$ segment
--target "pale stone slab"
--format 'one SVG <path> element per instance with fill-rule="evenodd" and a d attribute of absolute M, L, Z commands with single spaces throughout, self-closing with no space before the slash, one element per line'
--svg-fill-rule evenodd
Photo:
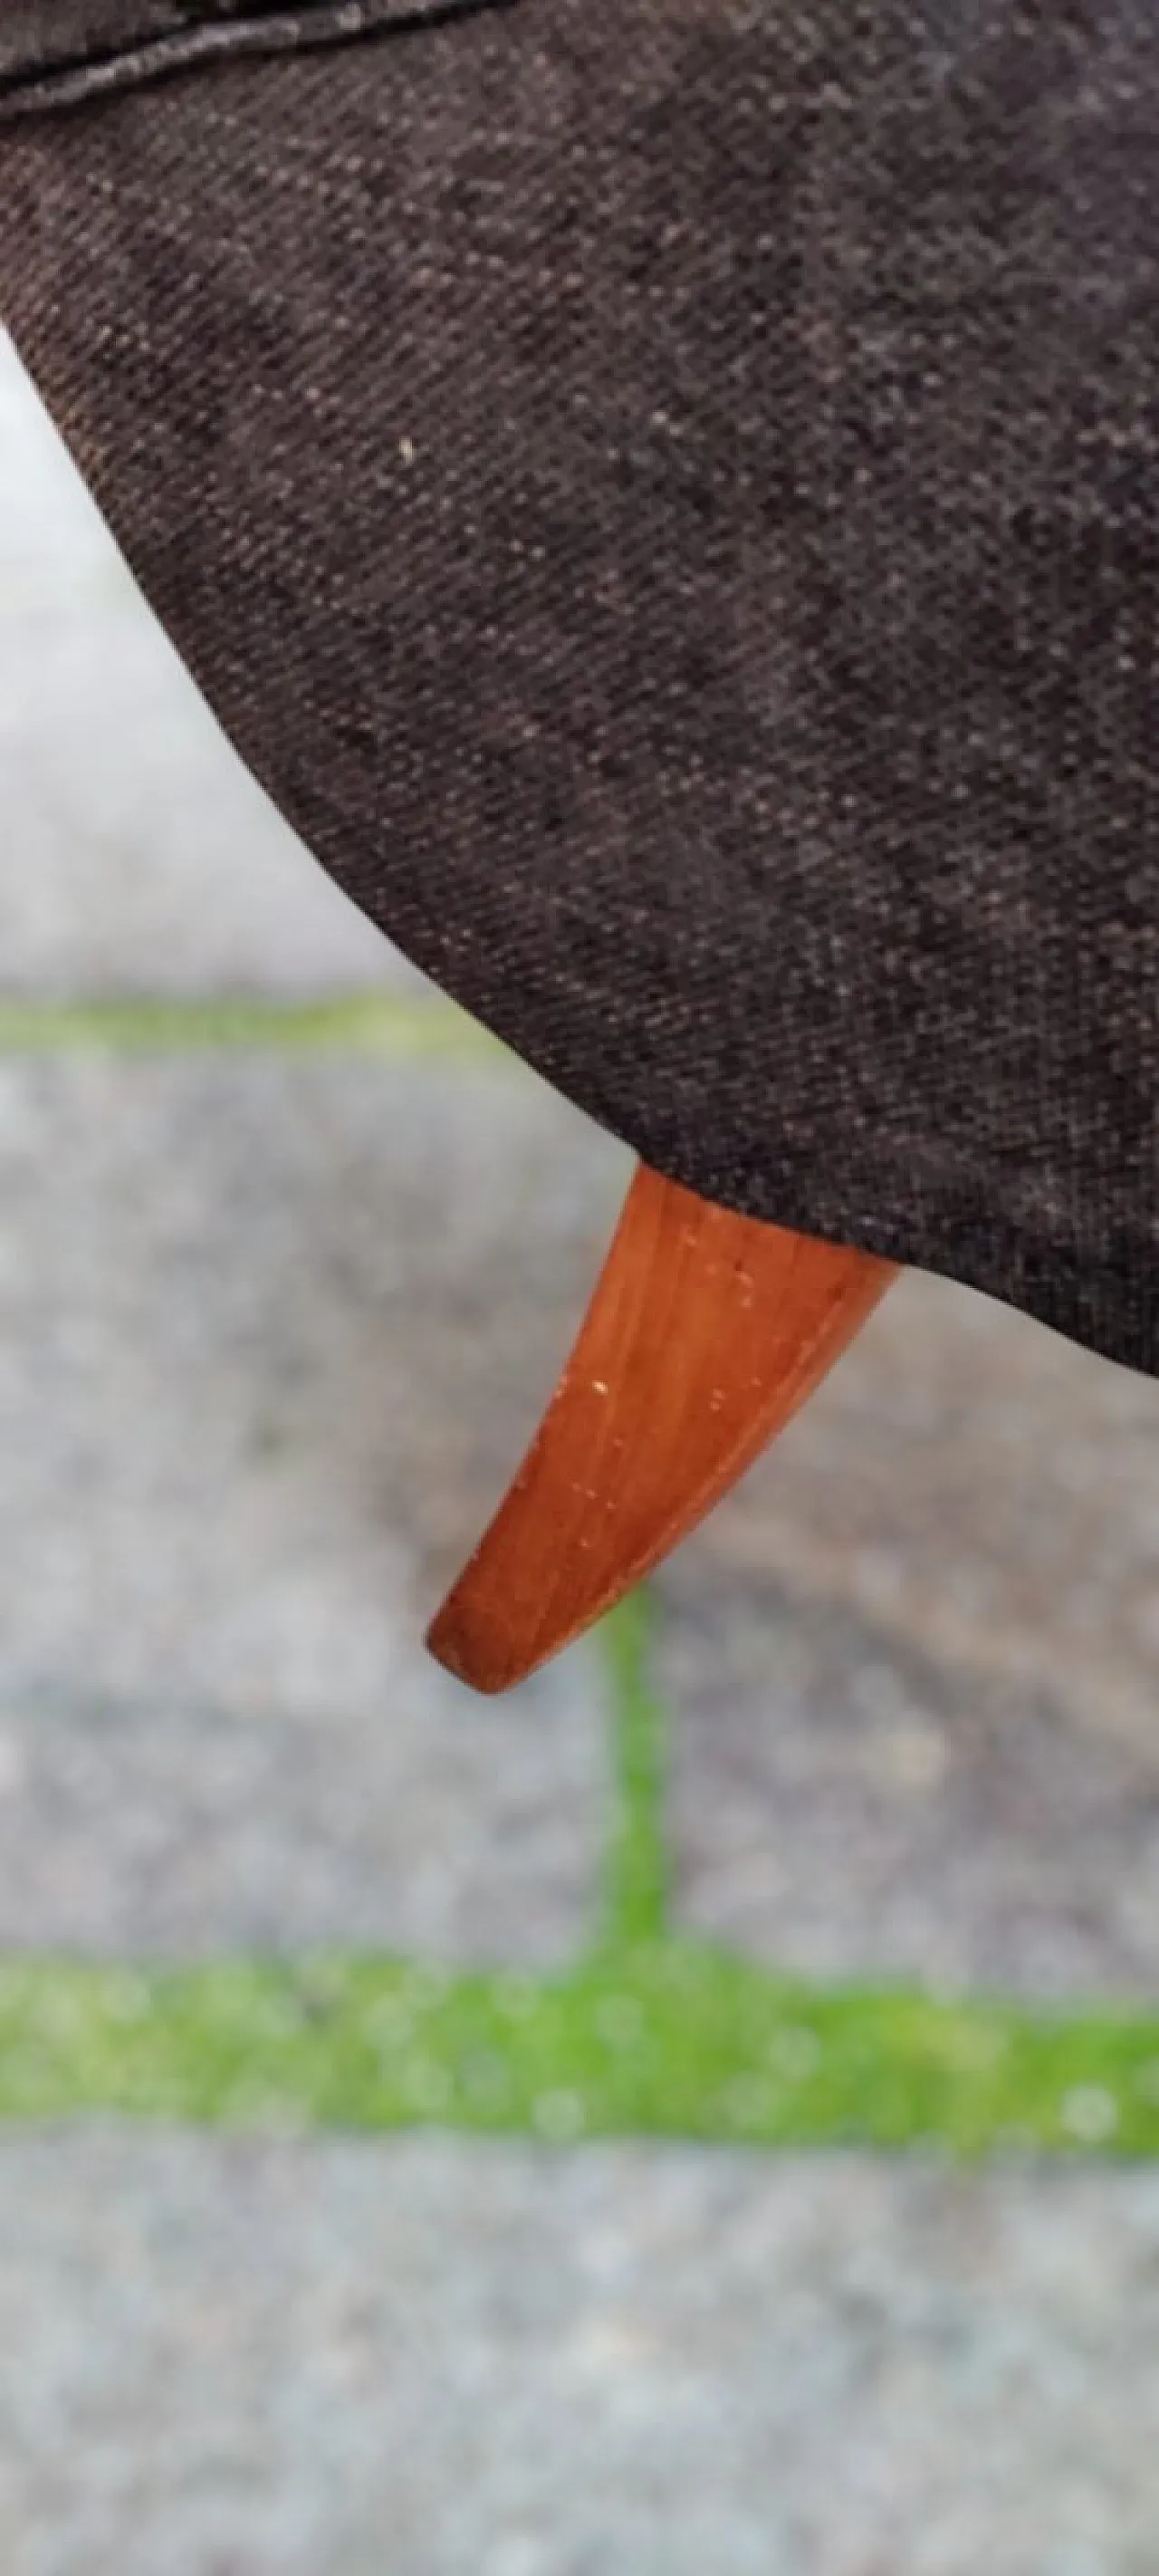
<path fill-rule="evenodd" d="M 970 1292 L 912 1273 L 901 1281 L 823 1391 L 669 1570 L 662 1670 L 676 1710 L 673 1818 L 684 1919 L 765 1956 L 831 1973 L 901 1972 L 1057 1993 L 1159 1986 L 1159 1384 L 1130 1375 Z"/>
<path fill-rule="evenodd" d="M 860 2576 L 1150 2576 L 1155 2562 L 1155 2443 L 1159 2414 L 1159 2180 L 1139 2172 L 1010 2172 L 971 2177 L 851 2157 L 780 2162 L 646 2146 L 561 2153 L 436 2139 L 265 2144 L 97 2130 L 0 2141 L 0 2565 L 15 2576 L 365 2576 Z"/>
<path fill-rule="evenodd" d="M 387 986 L 420 995 L 428 987 L 336 889 L 274 809 L 226 740 L 140 594 L 57 434 L 0 333 L 0 993 L 53 997 L 111 992 L 186 995 L 229 990 L 287 996 Z"/>
<path fill-rule="evenodd" d="M 421 1638 L 442 1582 L 470 1547 L 520 1453 L 567 1344 L 622 1177 L 617 1151 L 528 1078 L 276 1054 L 130 1061 L 82 1055 L 0 1065 L 0 1944 L 141 1952 L 368 1942 L 456 1957 L 562 1958 L 591 1928 L 602 1820 L 605 1705 L 598 1657 L 587 1647 L 507 1701 L 477 1701 L 429 1662 Z"/>

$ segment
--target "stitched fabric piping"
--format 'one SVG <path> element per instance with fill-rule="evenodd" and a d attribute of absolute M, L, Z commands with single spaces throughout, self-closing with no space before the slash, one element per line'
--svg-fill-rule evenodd
<path fill-rule="evenodd" d="M 6 0 L 0 0 L 0 122 L 80 105 L 130 87 L 239 56 L 270 55 L 338 45 L 386 34 L 414 34 L 468 16 L 519 5 L 521 0 L 297 0 L 294 6 L 283 0 Z"/>

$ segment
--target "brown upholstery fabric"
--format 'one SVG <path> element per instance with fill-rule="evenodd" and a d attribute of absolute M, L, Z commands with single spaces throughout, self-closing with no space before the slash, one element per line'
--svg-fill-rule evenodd
<path fill-rule="evenodd" d="M 441 0 L 315 0 L 284 11 L 227 0 L 0 0 L 0 306 L 152 600 L 241 749 L 327 866 L 424 968 L 653 1164 L 721 1202 L 959 1275 L 1136 1367 L 1159 1371 L 1159 707 L 1159 15 L 1143 0 Z"/>

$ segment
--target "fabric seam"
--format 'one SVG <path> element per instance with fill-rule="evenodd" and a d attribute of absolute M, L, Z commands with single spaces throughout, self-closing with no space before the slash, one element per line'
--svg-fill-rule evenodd
<path fill-rule="evenodd" d="M 252 9 L 228 19 L 191 9 L 188 24 L 159 34 L 126 35 L 120 43 L 97 40 L 78 44 L 54 61 L 32 56 L 0 73 L 0 124 L 94 102 L 124 90 L 233 59 L 292 54 L 379 37 L 416 35 L 460 20 L 522 5 L 522 0 L 297 0 L 297 4 L 262 15 Z"/>

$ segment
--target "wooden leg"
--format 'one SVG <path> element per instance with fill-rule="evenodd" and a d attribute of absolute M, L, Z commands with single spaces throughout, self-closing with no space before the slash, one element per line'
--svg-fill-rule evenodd
<path fill-rule="evenodd" d="M 432 1625 L 427 1643 L 439 1662 L 480 1692 L 497 1693 L 525 1678 L 613 1605 L 707 1513 L 808 1397 L 867 1318 L 896 1273 L 889 1262 L 721 1210 L 641 1166 L 633 1180 L 609 1254 L 566 1371 L 505 1501 Z"/>

